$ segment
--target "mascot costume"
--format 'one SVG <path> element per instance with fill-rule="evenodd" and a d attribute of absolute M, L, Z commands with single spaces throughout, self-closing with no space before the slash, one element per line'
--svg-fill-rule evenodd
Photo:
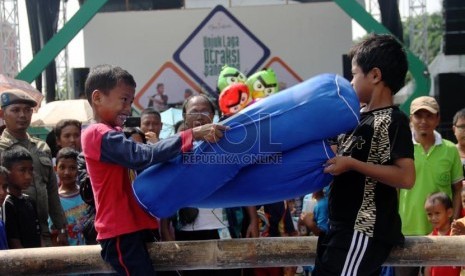
<path fill-rule="evenodd" d="M 246 83 L 249 88 L 249 91 L 254 101 L 258 99 L 264 98 L 278 92 L 278 81 L 275 73 L 273 69 L 269 68 L 265 68 L 260 71 L 256 72 L 247 79 Z"/>
<path fill-rule="evenodd" d="M 243 109 L 248 105 L 250 101 L 249 92 L 248 86 L 243 83 L 232 83 L 222 90 L 218 99 L 220 111 L 222 112 L 223 116 L 228 117 L 238 112 Z"/>
<path fill-rule="evenodd" d="M 228 66 L 229 65 L 224 65 L 221 70 L 218 79 L 217 87 L 218 89 L 219 94 L 220 93 L 229 85 L 233 83 L 245 83 L 246 81 L 246 76 L 236 68 Z"/>

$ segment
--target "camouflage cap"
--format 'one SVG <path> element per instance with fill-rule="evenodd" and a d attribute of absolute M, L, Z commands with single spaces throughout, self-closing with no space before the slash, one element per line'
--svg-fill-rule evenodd
<path fill-rule="evenodd" d="M 37 102 L 25 92 L 18 90 L 8 90 L 3 92 L 2 92 L 0 97 L 1 103 L 1 108 L 4 108 L 12 104 L 21 103 L 29 104 L 32 108 L 33 107 L 37 106 Z"/>

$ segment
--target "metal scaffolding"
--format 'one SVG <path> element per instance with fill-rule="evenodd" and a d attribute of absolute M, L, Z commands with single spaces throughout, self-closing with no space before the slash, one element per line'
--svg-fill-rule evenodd
<path fill-rule="evenodd" d="M 416 53 L 423 62 L 428 63 L 428 39 L 427 24 L 428 16 L 426 10 L 426 0 L 409 0 L 409 19 L 410 17 L 409 31 L 410 49 Z M 420 18 L 421 23 L 417 24 L 416 20 L 412 20 L 415 18 Z"/>
<path fill-rule="evenodd" d="M 21 68 L 20 59 L 20 49 L 19 30 L 18 7 L 17 0 L 0 0 L 0 59 L 1 63 L 0 68 L 0 73 L 11 77 L 15 77 Z"/>
<path fill-rule="evenodd" d="M 68 47 L 65 47 L 58 55 L 55 59 L 56 64 L 57 76 L 57 86 L 56 92 L 57 92 L 56 96 L 57 100 L 69 99 L 68 89 L 69 81 L 69 74 L 68 51 Z M 58 30 L 62 28 L 66 24 L 67 20 L 67 0 L 62 0 L 60 4 L 60 10 L 58 24 Z"/>

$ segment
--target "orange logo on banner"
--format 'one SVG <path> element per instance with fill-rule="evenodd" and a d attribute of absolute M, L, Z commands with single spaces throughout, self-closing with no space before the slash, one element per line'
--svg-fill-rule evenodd
<path fill-rule="evenodd" d="M 293 71 L 283 60 L 278 57 L 274 57 L 264 66 L 267 68 L 271 68 L 275 71 L 279 84 L 279 90 L 284 90 L 284 89 L 292 86 L 301 82 L 302 82 L 302 78 Z"/>
<path fill-rule="evenodd" d="M 136 95 L 134 100 L 134 104 L 137 109 L 141 110 L 148 107 L 151 98 L 157 95 L 157 86 L 162 83 L 164 87 L 163 93 L 165 100 L 167 96 L 167 105 L 170 106 L 182 104 L 185 98 L 191 94 L 195 94 L 200 92 L 200 88 L 192 81 L 177 67 L 171 62 L 166 62 L 149 80 Z"/>

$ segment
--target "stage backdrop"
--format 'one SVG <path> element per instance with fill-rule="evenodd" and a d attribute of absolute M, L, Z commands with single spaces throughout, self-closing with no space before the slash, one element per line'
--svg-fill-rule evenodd
<path fill-rule="evenodd" d="M 134 75 L 138 86 L 134 105 L 138 109 L 146 108 L 150 96 L 155 95 L 158 83 L 164 83 L 164 94 L 168 96 L 168 105 L 180 104 L 190 93 L 206 92 L 216 96 L 216 80 L 223 62 L 236 67 L 247 75 L 251 74 L 265 66 L 275 69 L 281 88 L 288 87 L 317 74 L 327 72 L 343 74 L 342 55 L 346 53 L 352 44 L 351 19 L 333 2 L 316 3 L 226 8 L 222 6 L 208 9 L 193 9 L 102 13 L 95 16 L 84 30 L 85 63 L 88 68 L 102 63 L 119 65 Z"/>

